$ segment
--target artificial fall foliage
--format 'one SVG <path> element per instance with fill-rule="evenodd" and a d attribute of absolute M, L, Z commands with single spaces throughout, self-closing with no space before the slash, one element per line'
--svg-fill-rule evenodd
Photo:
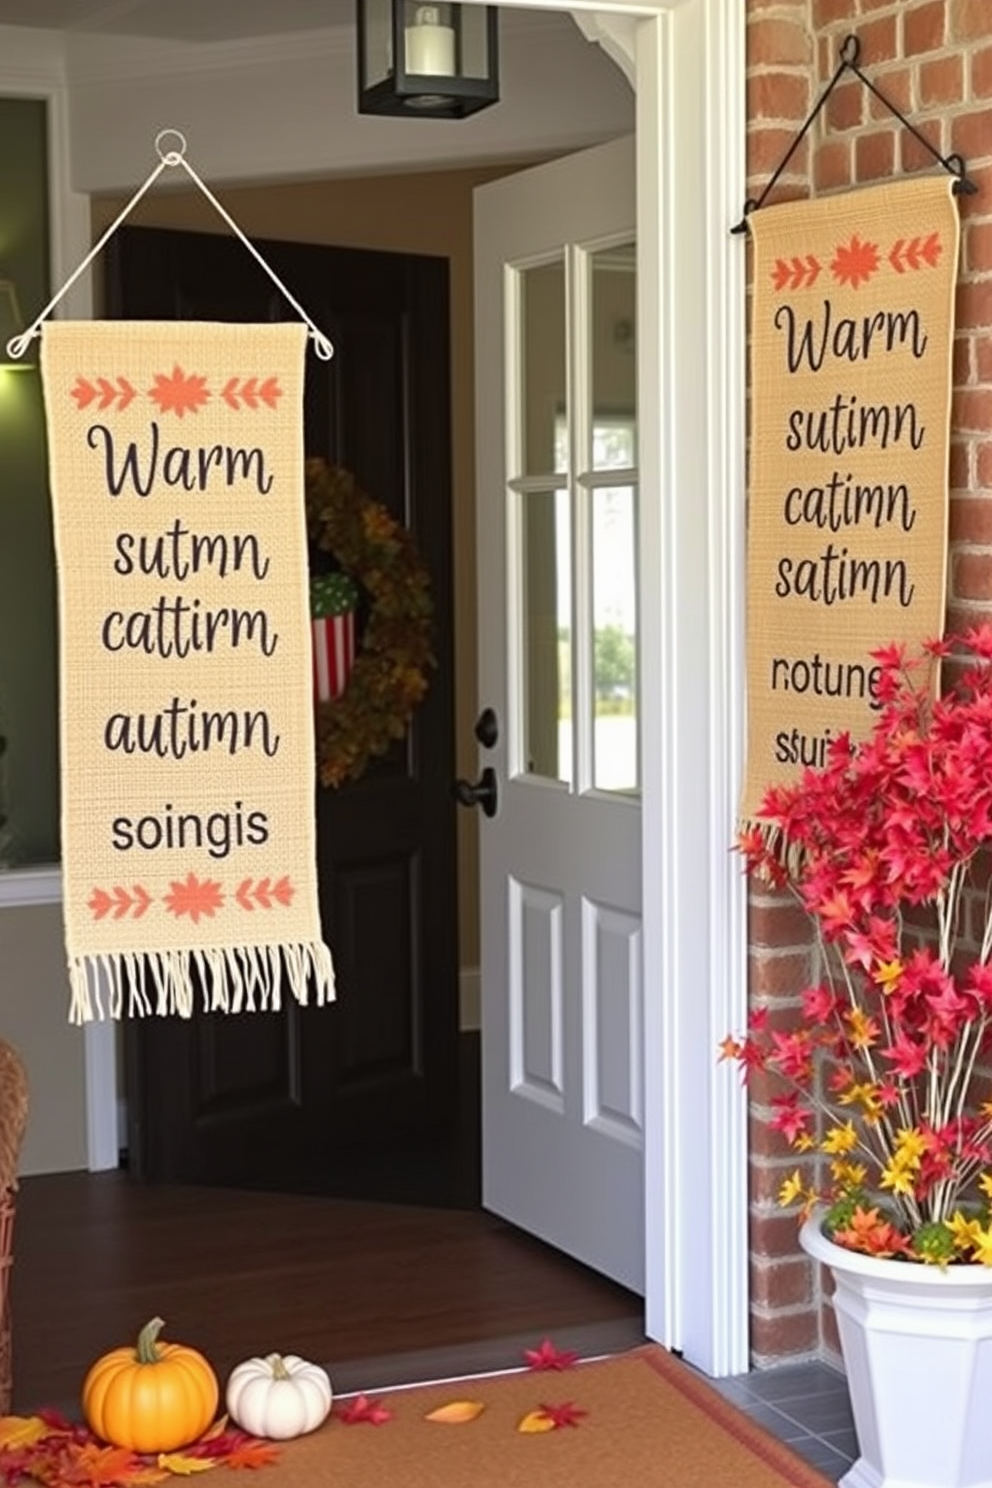
<path fill-rule="evenodd" d="M 366 1424 L 377 1426 L 384 1424 L 393 1418 L 393 1411 L 377 1400 L 371 1399 L 362 1393 L 358 1396 L 334 1409 L 333 1416 L 347 1425 Z"/>
<path fill-rule="evenodd" d="M 558 1350 L 550 1340 L 545 1338 L 537 1348 L 524 1350 L 524 1357 L 528 1367 L 532 1370 L 541 1371 L 563 1371 L 574 1366 L 579 1357 L 577 1351 L 567 1350 Z"/>
<path fill-rule="evenodd" d="M 457 1400 L 445 1404 L 426 1414 L 424 1419 L 430 1422 L 455 1425 L 468 1424 L 475 1420 L 485 1409 L 484 1403 L 478 1401 L 464 1400 Z"/>
<path fill-rule="evenodd" d="M 992 895 L 988 889 L 992 843 L 992 625 L 928 644 L 915 656 L 895 645 L 873 652 L 876 720 L 870 736 L 855 744 L 845 735 L 831 741 L 823 768 L 807 769 L 797 784 L 767 791 L 755 826 L 738 841 L 753 877 L 793 893 L 817 927 L 822 978 L 803 990 L 794 1012 L 756 1005 L 745 1035 L 724 1040 L 722 1054 L 739 1062 L 748 1080 L 759 1074 L 781 1077 L 786 1089 L 765 1085 L 759 1098 L 771 1107 L 770 1123 L 807 1162 L 782 1184 L 779 1202 L 808 1214 L 816 1203 L 827 1204 L 825 1230 L 837 1244 L 875 1256 L 933 1263 L 992 1263 Z"/>
<path fill-rule="evenodd" d="M 265 1467 L 277 1459 L 278 1449 L 229 1426 L 223 1417 L 200 1440 L 178 1452 L 145 1455 L 103 1443 L 84 1426 L 71 1422 L 56 1412 L 46 1410 L 35 1417 L 0 1417 L 0 1483 L 9 1488 L 34 1482 L 49 1488 L 138 1488 L 142 1485 L 166 1483 L 172 1477 L 193 1476 L 215 1468 L 249 1469 Z"/>

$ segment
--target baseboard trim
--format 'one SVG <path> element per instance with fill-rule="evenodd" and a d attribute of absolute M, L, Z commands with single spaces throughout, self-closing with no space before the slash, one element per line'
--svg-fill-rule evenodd
<path fill-rule="evenodd" d="M 481 970 L 477 968 L 462 968 L 459 975 L 459 1027 L 462 1032 L 477 1031 L 481 1028 Z"/>

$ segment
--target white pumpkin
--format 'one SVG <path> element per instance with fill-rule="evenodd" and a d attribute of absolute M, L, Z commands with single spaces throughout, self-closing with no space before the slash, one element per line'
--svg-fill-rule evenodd
<path fill-rule="evenodd" d="M 227 1411 L 236 1424 L 253 1436 L 277 1440 L 287 1440 L 315 1430 L 329 1415 L 333 1397 L 330 1378 L 324 1369 L 297 1356 L 272 1354 L 264 1358 L 253 1358 L 236 1365 L 229 1378 L 226 1393 Z"/>

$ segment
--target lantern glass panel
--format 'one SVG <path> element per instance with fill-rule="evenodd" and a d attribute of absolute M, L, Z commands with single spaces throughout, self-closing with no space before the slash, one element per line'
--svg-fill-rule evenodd
<path fill-rule="evenodd" d="M 392 8 L 390 0 L 365 0 L 360 14 L 364 30 L 364 47 L 362 77 L 362 88 L 367 89 L 383 82 L 393 74 L 392 20 Z"/>
<path fill-rule="evenodd" d="M 458 7 L 460 23 L 459 29 L 460 51 L 458 70 L 459 75 L 467 78 L 484 79 L 490 76 L 491 62 L 489 43 L 489 10 L 483 6 L 470 4 Z"/>

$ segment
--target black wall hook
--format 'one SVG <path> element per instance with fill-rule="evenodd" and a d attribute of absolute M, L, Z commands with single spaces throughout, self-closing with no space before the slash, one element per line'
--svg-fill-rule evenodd
<path fill-rule="evenodd" d="M 955 152 L 944 157 L 910 120 L 905 117 L 884 95 L 860 67 L 861 42 L 855 34 L 849 34 L 842 43 L 839 52 L 839 63 L 835 72 L 760 195 L 745 202 L 741 220 L 730 230 L 733 235 L 747 232 L 747 219 L 751 212 L 760 208 L 775 185 L 804 137 L 823 108 L 834 88 L 846 72 L 851 72 L 913 136 L 943 168 L 956 178 L 952 189 L 955 194 L 974 194 L 977 190 L 976 184 L 967 177 L 965 159 Z"/>

